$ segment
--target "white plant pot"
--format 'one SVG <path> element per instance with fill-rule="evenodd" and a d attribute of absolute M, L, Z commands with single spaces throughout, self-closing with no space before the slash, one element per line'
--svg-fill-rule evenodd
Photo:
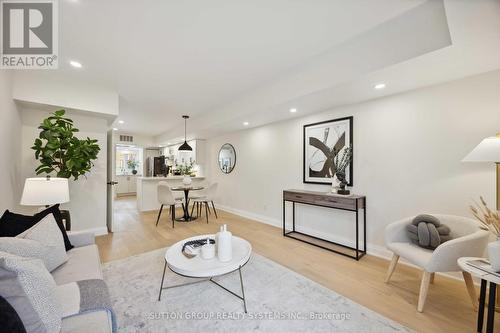
<path fill-rule="evenodd" d="M 332 177 L 332 185 L 331 192 L 333 193 L 337 193 L 337 192 L 340 187 L 340 185 L 341 183 L 336 174 Z"/>
<path fill-rule="evenodd" d="M 497 239 L 497 240 L 488 244 L 488 250 L 489 260 L 494 271 L 499 272 L 500 270 L 500 239 Z"/>
<path fill-rule="evenodd" d="M 184 175 L 184 177 L 182 181 L 185 186 L 187 186 L 191 185 L 192 181 L 191 177 L 188 175 Z"/>

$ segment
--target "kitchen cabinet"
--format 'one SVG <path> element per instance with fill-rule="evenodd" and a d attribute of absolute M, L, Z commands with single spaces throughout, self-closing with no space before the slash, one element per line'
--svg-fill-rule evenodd
<path fill-rule="evenodd" d="M 119 175 L 121 176 L 116 176 L 116 180 L 118 183 L 116 189 L 116 193 L 118 196 L 123 195 L 132 195 L 136 194 L 137 190 L 137 176 L 135 175 Z"/>

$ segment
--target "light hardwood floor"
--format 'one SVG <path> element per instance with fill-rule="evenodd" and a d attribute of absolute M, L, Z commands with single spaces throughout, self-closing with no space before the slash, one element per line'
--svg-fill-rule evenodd
<path fill-rule="evenodd" d="M 255 252 L 293 270 L 354 301 L 419 332 L 475 332 L 476 319 L 477 313 L 473 310 L 464 282 L 438 276 L 430 287 L 424 313 L 418 313 L 416 309 L 420 284 L 421 273 L 415 269 L 401 264 L 397 267 L 389 283 L 384 283 L 389 261 L 369 255 L 364 257 L 358 262 L 292 239 L 282 237 L 281 229 L 218 210 L 219 216 L 217 220 L 211 215 L 208 225 L 204 218 L 188 223 L 176 223 L 175 229 L 171 228 L 168 211 L 164 211 L 158 227 L 155 227 L 157 212 L 137 213 L 134 197 L 125 197 L 115 201 L 115 231 L 111 234 L 98 237 L 96 241 L 99 247 L 102 261 L 106 262 L 162 248 L 193 235 L 217 232 L 220 225 L 227 224 L 232 233 L 250 241 Z M 500 317 L 497 313 L 496 328 L 500 330 Z"/>

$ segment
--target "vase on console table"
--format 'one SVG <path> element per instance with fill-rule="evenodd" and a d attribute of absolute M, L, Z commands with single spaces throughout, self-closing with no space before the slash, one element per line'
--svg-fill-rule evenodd
<path fill-rule="evenodd" d="M 336 176 L 340 182 L 340 187 L 337 191 L 337 194 L 344 195 L 349 195 L 350 193 L 350 191 L 346 189 L 347 184 L 346 177 L 345 173 L 338 172 L 337 171 Z"/>
<path fill-rule="evenodd" d="M 333 193 L 337 193 L 337 192 L 340 188 L 341 182 L 338 178 L 336 172 L 331 179 L 332 179 L 332 183 L 331 192 Z"/>
<path fill-rule="evenodd" d="M 183 179 L 182 181 L 183 185 L 188 186 L 190 186 L 192 182 L 192 180 L 190 176 L 191 175 L 184 175 Z"/>

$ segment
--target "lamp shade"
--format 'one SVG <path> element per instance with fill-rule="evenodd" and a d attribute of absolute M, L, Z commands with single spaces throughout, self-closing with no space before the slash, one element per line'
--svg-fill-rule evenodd
<path fill-rule="evenodd" d="M 498 136 L 485 138 L 461 161 L 466 162 L 493 162 L 500 163 L 500 134 L 496 134 Z"/>
<path fill-rule="evenodd" d="M 50 205 L 69 202 L 69 192 L 68 179 L 64 178 L 57 178 L 48 177 L 44 178 L 28 178 L 26 179 L 20 204 L 30 206 L 35 206 Z"/>

